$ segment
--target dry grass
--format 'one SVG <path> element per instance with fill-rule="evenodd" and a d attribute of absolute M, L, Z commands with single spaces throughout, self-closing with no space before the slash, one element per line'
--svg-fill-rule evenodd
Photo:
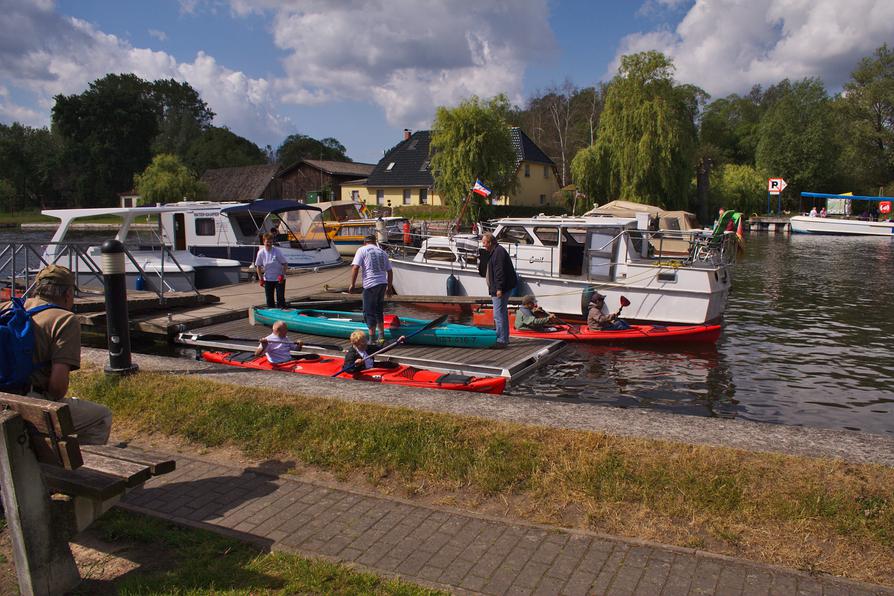
<path fill-rule="evenodd" d="M 287 457 L 347 479 L 363 475 L 371 484 L 391 489 L 399 485 L 408 497 L 424 498 L 535 521 L 582 528 L 747 557 L 755 560 L 894 585 L 894 470 L 886 467 L 609 436 L 597 433 L 548 429 L 372 405 L 362 405 L 147 373 L 115 384 L 96 372 L 76 375 L 77 394 L 108 404 L 116 413 L 116 427 L 168 434 L 207 447 L 235 447 L 254 458 Z"/>

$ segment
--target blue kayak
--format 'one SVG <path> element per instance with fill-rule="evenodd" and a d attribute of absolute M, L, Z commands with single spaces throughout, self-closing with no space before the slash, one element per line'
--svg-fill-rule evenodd
<path fill-rule="evenodd" d="M 302 333 L 340 338 L 348 338 L 354 330 L 368 331 L 362 313 L 311 309 L 296 309 L 256 308 L 252 310 L 254 322 L 269 326 L 278 321 L 284 321 L 290 330 Z M 410 344 L 452 347 L 486 348 L 496 344 L 496 330 L 466 325 L 446 323 L 417 334 L 406 341 Z M 403 335 L 408 335 L 428 324 L 430 320 L 400 317 L 393 315 L 385 315 L 385 339 L 391 342 Z"/>

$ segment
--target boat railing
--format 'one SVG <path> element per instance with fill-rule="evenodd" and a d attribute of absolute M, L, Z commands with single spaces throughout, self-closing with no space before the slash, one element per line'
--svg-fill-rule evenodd
<path fill-rule="evenodd" d="M 51 264 L 63 265 L 75 274 L 79 293 L 90 293 L 87 287 L 93 284 L 94 280 L 104 287 L 104 279 L 101 267 L 89 249 L 96 245 L 86 242 L 11 242 L 0 246 L 0 271 L 11 289 L 11 295 L 16 295 L 16 288 L 23 287 L 26 293 L 32 288 L 34 278 L 39 270 Z M 170 274 L 179 271 L 188 283 L 191 291 L 201 294 L 176 258 L 172 249 L 164 244 L 160 246 L 161 253 L 160 266 L 157 271 L 149 272 L 141 265 L 125 245 L 124 250 L 125 258 L 132 264 L 139 276 L 146 280 L 158 279 L 158 283 L 147 283 L 146 288 L 156 294 L 161 305 L 165 303 L 167 293 L 175 290 L 165 279 L 167 256 L 176 269 L 170 269 Z"/>

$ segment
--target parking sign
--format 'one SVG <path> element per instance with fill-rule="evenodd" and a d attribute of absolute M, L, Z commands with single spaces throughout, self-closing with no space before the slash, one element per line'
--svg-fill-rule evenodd
<path fill-rule="evenodd" d="M 769 178 L 768 181 L 768 191 L 770 194 L 774 194 L 778 195 L 786 188 L 787 184 L 784 179 L 780 178 Z"/>

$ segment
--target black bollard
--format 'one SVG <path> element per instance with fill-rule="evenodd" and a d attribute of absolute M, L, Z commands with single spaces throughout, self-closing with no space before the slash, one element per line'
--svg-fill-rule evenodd
<path fill-rule="evenodd" d="M 124 246 L 118 239 L 104 241 L 101 248 L 105 298 L 107 335 L 109 352 L 109 363 L 104 369 L 107 374 L 128 375 L 137 372 L 139 366 L 132 364 L 129 331 Z"/>

